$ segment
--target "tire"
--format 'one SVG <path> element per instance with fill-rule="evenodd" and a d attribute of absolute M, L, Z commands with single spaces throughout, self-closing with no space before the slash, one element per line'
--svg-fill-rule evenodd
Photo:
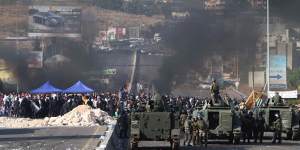
<path fill-rule="evenodd" d="M 202 140 L 204 140 L 204 144 L 205 148 L 207 148 L 208 140 L 208 132 L 205 132 L 204 137 L 203 135 L 204 139 Z"/>
<path fill-rule="evenodd" d="M 173 142 L 171 145 L 171 149 L 174 150 L 179 150 L 180 144 L 177 142 Z"/>
<path fill-rule="evenodd" d="M 234 135 L 231 133 L 228 140 L 229 140 L 229 144 L 234 144 Z"/>
<path fill-rule="evenodd" d="M 134 142 L 136 141 L 134 139 L 130 139 L 130 150 L 138 150 L 138 142 Z"/>
<path fill-rule="evenodd" d="M 293 132 L 292 131 L 288 131 L 286 134 L 286 139 L 288 140 L 292 140 L 293 136 L 292 138 L 293 135 Z"/>
<path fill-rule="evenodd" d="M 130 143 L 130 150 L 138 150 L 138 146 L 137 143 Z"/>
<path fill-rule="evenodd" d="M 239 144 L 240 142 L 240 136 L 236 135 L 234 135 L 233 142 L 233 144 Z"/>
<path fill-rule="evenodd" d="M 297 138 L 298 133 L 294 131 L 292 133 L 292 137 L 291 138 L 292 140 L 296 140 Z"/>

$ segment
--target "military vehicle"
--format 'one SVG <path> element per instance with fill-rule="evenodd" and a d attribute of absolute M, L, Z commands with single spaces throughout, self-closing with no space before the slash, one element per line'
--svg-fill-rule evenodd
<path fill-rule="evenodd" d="M 229 107 L 223 106 L 215 106 L 213 107 L 208 107 L 200 109 L 200 108 L 193 111 L 193 117 L 195 117 L 201 115 L 204 119 L 208 125 L 208 138 L 213 138 L 211 137 L 218 138 L 228 138 L 230 142 L 234 144 L 238 144 L 240 141 L 241 129 L 241 125 L 239 116 L 234 110 Z"/>
<path fill-rule="evenodd" d="M 180 143 L 180 135 L 179 120 L 179 116 L 176 112 L 172 112 L 165 106 L 163 101 L 158 94 L 154 97 L 155 104 L 153 112 L 134 112 L 131 114 L 130 141 L 130 149 L 142 149 L 148 146 L 141 144 L 142 143 L 154 143 L 158 141 L 162 142 L 165 144 L 170 145 L 171 149 L 176 150 L 174 149 L 179 149 Z M 158 145 L 156 144 L 150 144 L 153 145 Z"/>
<path fill-rule="evenodd" d="M 262 112 L 264 116 L 266 125 L 266 127 L 265 131 L 267 132 L 271 132 L 275 131 L 273 126 L 276 119 L 275 114 L 279 114 L 281 116 L 282 122 L 282 128 L 283 132 L 287 134 L 287 139 L 295 139 L 299 133 L 299 122 L 300 116 L 299 112 L 296 108 L 290 107 L 282 101 L 282 102 L 275 104 L 273 103 L 275 103 L 273 98 L 268 100 L 266 95 L 262 92 L 257 91 L 253 91 L 250 95 L 245 103 L 247 105 L 248 103 L 248 108 L 246 108 L 254 112 L 254 117 L 258 117 L 259 113 Z"/>
<path fill-rule="evenodd" d="M 255 114 L 259 114 L 257 112 L 263 112 L 265 120 L 266 120 L 266 131 L 273 131 L 273 123 L 276 119 L 275 114 L 279 114 L 281 116 L 282 122 L 282 129 L 285 134 L 286 132 L 287 138 L 288 139 L 292 139 L 292 140 L 296 139 L 296 138 L 299 133 L 299 113 L 297 110 L 287 106 L 271 106 L 267 107 L 263 107 L 259 108 L 258 109 Z"/>

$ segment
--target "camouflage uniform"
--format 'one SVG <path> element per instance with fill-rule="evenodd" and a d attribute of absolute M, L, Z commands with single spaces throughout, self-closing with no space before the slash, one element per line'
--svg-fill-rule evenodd
<path fill-rule="evenodd" d="M 277 91 L 274 97 L 273 95 L 272 101 L 274 102 L 274 106 L 282 106 L 283 104 L 282 98 L 281 97 L 278 93 Z"/>
<path fill-rule="evenodd" d="M 281 143 L 281 139 L 282 127 L 282 121 L 279 115 L 276 120 L 275 120 L 273 124 L 274 124 L 274 132 L 273 136 L 272 143 L 276 143 L 276 140 L 278 140 L 278 143 Z"/>
<path fill-rule="evenodd" d="M 191 142 L 191 138 L 192 124 L 191 117 L 189 117 L 185 120 L 184 125 L 184 135 L 185 137 L 184 141 L 184 145 L 186 145 L 186 142 L 189 146 Z"/>
<path fill-rule="evenodd" d="M 215 80 L 214 80 L 210 88 L 211 93 L 212 97 L 212 104 L 217 103 L 218 103 L 219 99 L 219 87 L 216 82 Z"/>
<path fill-rule="evenodd" d="M 199 133 L 199 124 L 197 119 L 195 118 L 194 117 L 192 124 L 192 137 L 193 145 L 198 145 Z"/>
<path fill-rule="evenodd" d="M 204 142 L 206 145 L 207 141 L 207 137 L 206 139 L 207 133 L 207 125 L 205 121 L 204 122 L 203 118 L 200 117 L 197 122 L 198 122 L 199 130 L 198 132 L 199 136 L 199 140 L 198 142 L 201 146 Z"/>
<path fill-rule="evenodd" d="M 181 131 L 185 132 L 184 131 L 184 125 L 186 118 L 187 120 L 187 115 L 184 113 L 183 112 L 180 116 L 180 127 Z"/>

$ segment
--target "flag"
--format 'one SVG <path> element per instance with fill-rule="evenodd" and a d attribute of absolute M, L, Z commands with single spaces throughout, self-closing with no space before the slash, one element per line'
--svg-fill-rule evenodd
<path fill-rule="evenodd" d="M 257 102 L 256 103 L 257 99 L 260 106 L 262 103 L 262 99 L 260 98 L 264 95 L 263 94 L 262 92 L 258 92 L 252 91 L 248 98 L 247 97 L 247 101 L 245 103 L 247 109 L 253 109 Z"/>

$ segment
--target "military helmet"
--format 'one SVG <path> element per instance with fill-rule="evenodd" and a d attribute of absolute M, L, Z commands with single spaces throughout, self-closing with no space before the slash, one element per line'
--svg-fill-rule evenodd
<path fill-rule="evenodd" d="M 248 112 L 249 115 L 253 115 L 253 112 L 251 111 Z"/>

